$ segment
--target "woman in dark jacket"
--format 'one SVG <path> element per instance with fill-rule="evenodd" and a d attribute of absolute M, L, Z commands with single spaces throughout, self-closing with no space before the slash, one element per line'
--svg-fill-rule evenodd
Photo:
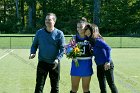
<path fill-rule="evenodd" d="M 104 80 L 107 80 L 107 82 L 110 88 L 112 93 L 118 93 L 118 91 L 115 85 L 114 80 L 114 76 L 113 72 L 114 68 L 113 62 L 112 62 L 110 54 L 111 48 L 104 40 L 102 36 L 100 35 L 98 27 L 94 24 L 90 25 L 92 24 L 88 24 L 87 26 L 86 24 L 85 31 L 86 29 L 85 34 L 86 35 L 88 36 L 90 41 L 93 48 L 93 53 L 95 62 L 97 66 L 97 76 L 99 83 L 101 93 L 107 93 L 106 88 L 106 83 L 105 83 L 106 81 Z"/>

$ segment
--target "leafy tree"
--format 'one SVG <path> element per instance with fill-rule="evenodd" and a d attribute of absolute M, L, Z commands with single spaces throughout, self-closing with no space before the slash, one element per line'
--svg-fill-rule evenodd
<path fill-rule="evenodd" d="M 101 33 L 107 35 L 123 35 L 121 34 L 129 35 L 140 34 L 140 20 L 140 16 L 139 18 L 140 12 L 140 1 L 138 0 L 1 0 L 0 3 L 0 29 L 1 33 L 35 33 L 36 30 L 44 26 L 44 20 L 47 13 L 52 12 L 56 14 L 57 18 L 56 27 L 62 30 L 66 34 L 75 34 L 76 32 L 76 26 L 77 20 L 81 18 L 81 17 L 85 17 L 87 18 L 89 22 L 97 24 L 100 28 Z M 11 29 L 6 29 L 9 28 Z"/>

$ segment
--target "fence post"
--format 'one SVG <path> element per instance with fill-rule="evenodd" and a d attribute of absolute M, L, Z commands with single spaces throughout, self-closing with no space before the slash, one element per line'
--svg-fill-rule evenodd
<path fill-rule="evenodd" d="M 32 37 L 32 44 L 33 42 L 33 35 Z"/>
<path fill-rule="evenodd" d="M 10 50 L 11 48 L 11 36 L 10 38 Z"/>
<path fill-rule="evenodd" d="M 122 48 L 122 36 L 121 34 L 120 41 L 120 48 Z"/>

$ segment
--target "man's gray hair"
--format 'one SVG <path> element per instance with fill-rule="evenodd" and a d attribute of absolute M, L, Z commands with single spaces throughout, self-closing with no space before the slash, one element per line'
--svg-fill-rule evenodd
<path fill-rule="evenodd" d="M 56 22 L 57 19 L 56 14 L 52 13 L 49 13 L 45 16 L 53 16 L 54 18 L 52 19 Z"/>

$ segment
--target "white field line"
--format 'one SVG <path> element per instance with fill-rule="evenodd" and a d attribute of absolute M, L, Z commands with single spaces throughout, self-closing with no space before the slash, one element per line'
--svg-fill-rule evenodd
<path fill-rule="evenodd" d="M 131 76 L 129 77 L 137 78 L 140 76 Z"/>
<path fill-rule="evenodd" d="M 15 50 L 12 50 L 10 51 L 2 56 L 1 55 L 0 60 L 8 55 Z"/>
<path fill-rule="evenodd" d="M 7 50 L 4 49 L 3 53 L 7 52 L 9 50 L 5 49 Z"/>

